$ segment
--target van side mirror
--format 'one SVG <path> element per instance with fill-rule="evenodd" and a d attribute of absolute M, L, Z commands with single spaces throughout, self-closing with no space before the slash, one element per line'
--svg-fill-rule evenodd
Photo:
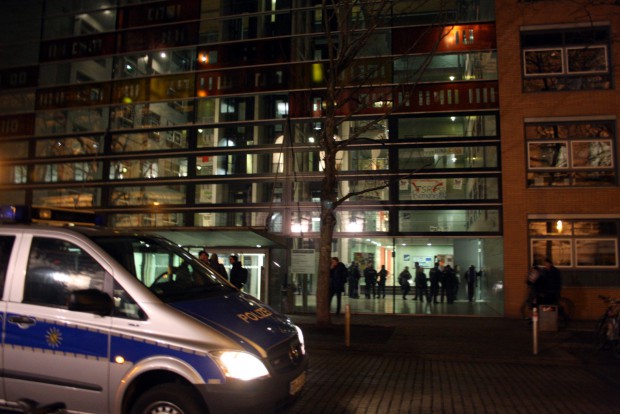
<path fill-rule="evenodd" d="M 112 314 L 113 306 L 112 298 L 106 293 L 96 289 L 87 289 L 83 290 L 77 290 L 70 293 L 68 303 L 68 309 L 74 311 L 93 313 L 102 316 L 108 316 Z"/>

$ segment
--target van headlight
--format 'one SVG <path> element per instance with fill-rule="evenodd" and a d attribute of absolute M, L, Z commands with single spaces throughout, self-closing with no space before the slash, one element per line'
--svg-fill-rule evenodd
<path fill-rule="evenodd" d="M 216 355 L 223 370 L 226 377 L 238 379 L 246 381 L 268 376 L 269 372 L 261 360 L 255 356 L 246 352 L 229 351 L 225 351 Z"/>
<path fill-rule="evenodd" d="M 298 337 L 301 347 L 301 351 L 304 356 L 305 354 L 305 341 L 303 333 L 300 327 L 296 325 L 294 325 L 295 328 L 297 332 Z"/>

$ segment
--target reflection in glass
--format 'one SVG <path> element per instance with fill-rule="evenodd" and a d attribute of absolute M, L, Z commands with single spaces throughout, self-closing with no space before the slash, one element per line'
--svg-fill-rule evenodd
<path fill-rule="evenodd" d="M 364 232 L 389 232 L 389 211 L 381 211 L 336 211 L 337 222 L 335 230 L 337 232 L 345 232 L 349 233 Z"/>
<path fill-rule="evenodd" d="M 538 50 L 525 50 L 524 52 L 525 75 L 550 74 L 559 74 L 563 73 L 562 49 L 542 49 Z"/>
<path fill-rule="evenodd" d="M 399 170 L 421 170 L 448 169 L 498 168 L 498 153 L 496 144 L 487 146 L 455 146 L 404 148 L 399 149 L 398 154 Z"/>
<path fill-rule="evenodd" d="M 32 90 L 19 90 L 15 91 L 8 91 L 0 93 L 0 114 L 34 112 L 35 108 L 35 92 Z"/>
<path fill-rule="evenodd" d="M 617 246 L 617 239 L 608 239 L 602 240 L 598 239 L 594 240 L 590 239 L 575 239 L 576 259 L 576 266 L 582 266 L 595 267 L 599 266 L 604 267 L 618 267 Z"/>
<path fill-rule="evenodd" d="M 149 178 L 168 177 L 187 177 L 187 158 L 160 158 L 158 159 L 150 159 L 130 160 L 112 161 L 110 165 L 109 179 L 115 180 Z"/>
<path fill-rule="evenodd" d="M 249 154 L 244 154 L 214 155 L 196 157 L 196 175 L 200 176 L 221 175 L 248 174 L 265 174 L 281 172 L 278 162 L 281 159 L 270 153 L 264 154 Z"/>
<path fill-rule="evenodd" d="M 498 137 L 496 115 L 468 115 L 464 116 L 448 116 L 405 118 L 398 119 L 398 139 L 427 139 L 469 137 Z"/>
<path fill-rule="evenodd" d="M 102 177 L 102 163 L 94 161 L 84 161 L 82 162 L 46 164 L 38 164 L 34 166 L 33 177 L 33 182 L 54 182 L 77 181 L 89 181 L 100 180 Z"/>
<path fill-rule="evenodd" d="M 439 54 L 432 56 L 428 62 L 429 56 L 408 56 L 399 58 L 394 60 L 394 81 L 398 83 L 416 82 L 448 82 L 468 80 L 493 80 L 497 79 L 497 56 L 496 52 L 474 52 L 470 53 L 450 54 Z"/>
<path fill-rule="evenodd" d="M 532 264 L 537 264 L 542 265 L 545 258 L 550 258 L 555 266 L 573 266 L 572 251 L 572 241 L 564 239 L 543 240 L 539 239 L 535 239 L 531 241 L 532 251 Z"/>
<path fill-rule="evenodd" d="M 174 101 L 157 103 L 131 104 L 112 107 L 110 124 L 112 129 L 151 128 L 160 126 L 165 127 L 189 123 L 192 121 L 193 101 Z"/>
<path fill-rule="evenodd" d="M 88 6 L 84 7 L 86 2 L 71 2 L 56 0 L 48 0 L 46 3 L 46 12 L 47 16 L 52 16 L 44 19 L 43 28 L 43 39 L 49 39 L 63 37 L 86 35 L 110 31 L 114 30 L 116 26 L 116 9 L 112 8 L 101 10 L 93 10 L 94 7 L 102 8 L 107 6 L 105 2 L 100 5 L 93 2 L 89 2 Z M 67 6 L 73 4 L 79 7 L 72 7 L 72 10 L 68 11 Z"/>
<path fill-rule="evenodd" d="M 151 206 L 155 208 L 160 205 L 176 205 L 187 204 L 185 185 L 160 185 L 158 186 L 143 186 L 115 187 L 111 188 L 110 201 L 111 206 Z"/>
<path fill-rule="evenodd" d="M 336 154 L 336 169 L 340 171 L 370 171 L 387 170 L 389 167 L 388 149 L 377 148 L 378 149 L 372 149 L 340 151 Z M 319 172 L 324 170 L 323 151 L 317 151 L 310 152 L 297 150 L 295 153 L 295 167 L 296 171 Z"/>
<path fill-rule="evenodd" d="M 4 190 L 0 192 L 0 203 L 6 205 L 25 205 L 26 195 L 26 190 Z"/>
<path fill-rule="evenodd" d="M 0 160 L 4 160 L 24 158 L 28 157 L 28 141 L 10 141 L 8 142 L 0 142 Z"/>
<path fill-rule="evenodd" d="M 547 220 L 543 221 L 531 221 L 528 223 L 529 231 L 529 236 L 562 236 L 571 235 L 573 227 L 573 222 L 569 220 Z"/>
<path fill-rule="evenodd" d="M 415 210 L 404 210 L 399 212 L 399 221 L 400 231 L 405 232 L 423 233 L 446 232 L 499 232 L 500 228 L 499 211 L 494 209 L 484 210 L 468 210 L 464 209 L 442 210 L 430 210 L 417 209 Z"/>
<path fill-rule="evenodd" d="M 282 182 L 279 183 L 252 183 L 230 184 L 200 184 L 196 186 L 196 203 L 205 204 L 233 203 L 246 205 L 250 203 L 282 203 Z"/>
<path fill-rule="evenodd" d="M 51 139 L 40 139 L 36 141 L 35 155 L 40 158 L 69 156 L 88 155 L 101 154 L 103 151 L 103 135 L 95 135 L 93 136 L 84 136 L 62 137 Z"/>
<path fill-rule="evenodd" d="M 11 166 L 5 166 L 4 168 L 0 168 L 0 182 L 8 184 L 23 184 L 28 182 L 28 165 L 13 165 Z"/>
<path fill-rule="evenodd" d="M 183 72 L 187 72 L 193 70 L 193 64 L 195 51 L 192 47 L 191 49 L 183 49 L 148 51 L 133 54 L 129 55 L 117 56 L 114 64 L 115 68 L 114 72 L 117 79 L 154 75 L 155 74 L 171 74 Z"/>
<path fill-rule="evenodd" d="M 169 130 L 163 131 L 159 130 L 155 130 L 148 132 L 131 133 L 121 134 L 113 134 L 111 142 L 111 152 L 120 153 L 138 151 L 151 151 L 177 149 L 184 149 L 188 147 L 187 136 L 187 130 L 182 129 L 180 130 Z"/>
<path fill-rule="evenodd" d="M 282 232 L 281 214 L 267 211 L 262 212 L 201 212 L 194 215 L 195 225 L 199 227 L 211 227 L 215 226 L 226 227 L 248 227 L 269 228 L 269 232 Z"/>
<path fill-rule="evenodd" d="M 74 188 L 65 188 L 43 189 L 33 191 L 33 205 L 52 207 L 75 208 L 89 208 L 101 206 L 100 194 L 102 189 L 90 187 L 76 187 Z"/>
<path fill-rule="evenodd" d="M 44 63 L 41 67 L 39 81 L 39 86 L 68 85 L 81 83 L 107 81 L 111 80 L 112 72 L 112 58 L 99 57 L 97 58 L 67 62 Z"/>
<path fill-rule="evenodd" d="M 353 192 L 355 195 L 348 199 L 348 201 L 363 201 L 367 200 L 378 201 L 385 201 L 389 200 L 389 181 L 381 180 L 341 180 L 339 183 L 339 196 L 341 197 Z M 303 200 L 307 202 L 312 200 Z"/>
<path fill-rule="evenodd" d="M 545 142 L 543 143 L 529 143 L 528 146 L 529 168 L 568 168 L 568 152 L 566 142 Z"/>
<path fill-rule="evenodd" d="M 499 181 L 498 177 L 484 177 L 433 178 L 419 178 L 403 179 L 399 181 L 399 200 L 403 201 L 414 200 L 420 201 L 425 200 L 499 200 Z"/>
<path fill-rule="evenodd" d="M 572 166 L 576 168 L 609 167 L 613 167 L 612 143 L 609 139 L 604 141 L 571 141 Z"/>
<path fill-rule="evenodd" d="M 528 185 L 532 187 L 555 186 L 612 186 L 616 184 L 616 178 L 613 140 L 609 138 L 615 137 L 614 122 L 602 120 L 577 122 L 569 119 L 565 122 L 555 123 L 526 123 L 525 128 L 525 135 L 528 140 L 528 154 L 529 158 Z M 562 173 L 554 171 L 532 171 L 538 169 L 556 170 L 561 168 L 567 171 Z"/>
<path fill-rule="evenodd" d="M 35 126 L 35 131 L 36 135 L 41 135 L 69 133 L 77 131 L 85 132 L 90 131 L 103 131 L 107 128 L 108 120 L 109 108 L 105 107 L 99 107 L 95 108 L 87 108 L 68 110 L 69 109 L 46 111 L 39 111 L 36 113 Z"/>
<path fill-rule="evenodd" d="M 133 228 L 142 227 L 169 227 L 184 226 L 183 213 L 159 212 L 148 212 L 150 213 L 120 214 L 111 214 L 108 216 L 109 220 L 109 226 L 122 228 L 125 227 Z"/>

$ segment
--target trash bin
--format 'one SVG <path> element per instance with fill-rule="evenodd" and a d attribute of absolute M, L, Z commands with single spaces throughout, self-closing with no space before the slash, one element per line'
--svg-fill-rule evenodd
<path fill-rule="evenodd" d="M 539 331 L 547 331 L 556 332 L 558 329 L 558 305 L 539 305 Z"/>

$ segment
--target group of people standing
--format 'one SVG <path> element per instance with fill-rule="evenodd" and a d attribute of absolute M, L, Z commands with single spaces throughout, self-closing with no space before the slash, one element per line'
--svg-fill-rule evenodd
<path fill-rule="evenodd" d="M 212 253 L 210 256 L 204 249 L 198 253 L 198 258 L 210 267 L 214 271 L 224 278 L 230 281 L 233 285 L 239 289 L 243 288 L 247 282 L 247 269 L 243 268 L 237 255 L 229 255 L 229 262 L 231 265 L 230 276 L 228 273 L 224 265 L 219 260 L 217 253 Z"/>
<path fill-rule="evenodd" d="M 332 257 L 330 273 L 330 304 L 333 296 L 337 296 L 336 314 L 340 314 L 341 302 L 341 296 L 345 289 L 345 282 L 349 284 L 348 295 L 351 298 L 360 298 L 359 286 L 359 282 L 363 275 L 365 284 L 364 293 L 366 298 L 386 298 L 386 284 L 388 276 L 388 272 L 383 264 L 378 272 L 372 263 L 368 263 L 362 272 L 354 260 L 348 269 L 337 257 Z"/>
<path fill-rule="evenodd" d="M 423 269 L 419 264 L 419 262 L 415 262 L 415 276 L 411 274 L 407 266 L 399 275 L 398 281 L 401 288 L 404 301 L 412 288 L 411 283 L 413 279 L 414 285 L 414 295 L 413 300 L 426 301 L 430 303 L 438 303 L 443 302 L 445 298 L 448 304 L 454 303 L 460 283 L 455 271 L 449 264 L 440 269 L 439 263 L 435 263 L 433 268 L 429 272 L 428 279 Z M 473 301 L 476 283 L 476 281 L 480 274 L 472 264 L 465 274 L 465 279 L 467 282 L 467 290 L 469 302 Z"/>
<path fill-rule="evenodd" d="M 439 263 L 435 263 L 428 276 L 418 262 L 415 262 L 414 276 L 407 265 L 399 275 L 397 280 L 401 288 L 403 300 L 408 300 L 407 296 L 413 288 L 414 292 L 413 300 L 426 301 L 430 303 L 440 303 L 446 300 L 448 304 L 454 303 L 459 287 L 459 280 L 454 269 L 449 264 L 441 267 Z M 364 278 L 364 296 L 368 299 L 386 297 L 386 286 L 388 272 L 383 264 L 378 272 L 372 263 L 367 263 L 363 271 L 357 262 L 353 261 L 348 268 L 337 257 L 333 257 L 331 262 L 330 279 L 330 304 L 333 296 L 337 297 L 336 315 L 340 313 L 342 295 L 345 291 L 345 284 L 348 283 L 348 297 L 355 299 L 360 297 L 360 280 Z M 481 274 L 472 264 L 464 274 L 464 279 L 467 283 L 467 293 L 469 301 L 473 303 L 477 281 Z"/>

